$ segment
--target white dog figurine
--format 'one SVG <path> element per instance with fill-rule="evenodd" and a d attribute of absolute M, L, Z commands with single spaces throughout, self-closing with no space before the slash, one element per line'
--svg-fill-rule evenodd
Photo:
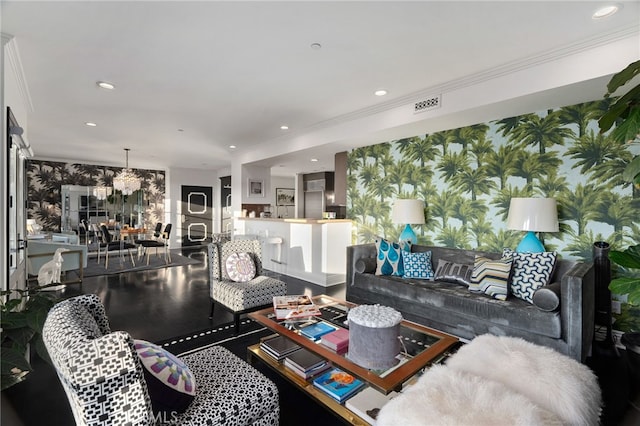
<path fill-rule="evenodd" d="M 60 283 L 60 277 L 62 269 L 62 265 L 63 261 L 62 253 L 69 251 L 69 249 L 63 248 L 57 248 L 53 256 L 53 259 L 45 263 L 40 269 L 38 273 L 38 284 L 42 286 L 54 283 Z"/>

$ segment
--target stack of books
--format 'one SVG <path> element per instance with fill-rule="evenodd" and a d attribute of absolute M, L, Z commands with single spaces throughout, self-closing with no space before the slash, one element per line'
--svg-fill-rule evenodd
<path fill-rule="evenodd" d="M 319 376 L 313 381 L 313 385 L 334 399 L 341 403 L 345 401 L 358 392 L 365 384 L 363 381 L 346 372 L 336 368 L 334 368 L 329 371 Z"/>
<path fill-rule="evenodd" d="M 306 349 L 303 348 L 287 356 L 284 360 L 284 365 L 303 378 L 307 379 L 316 375 L 328 369 L 330 365 L 326 360 Z"/>
<path fill-rule="evenodd" d="M 348 329 L 343 328 L 339 328 L 334 331 L 324 335 L 321 338 L 321 344 L 334 351 L 339 354 L 346 353 L 348 349 L 349 339 L 349 333 Z"/>
<path fill-rule="evenodd" d="M 314 341 L 320 340 L 322 336 L 337 330 L 337 327 L 328 324 L 323 322 L 317 322 L 300 328 L 300 334 Z"/>
<path fill-rule="evenodd" d="M 300 349 L 301 347 L 292 341 L 280 335 L 275 337 L 271 338 L 265 340 L 260 343 L 260 348 L 265 352 L 274 358 L 279 362 L 283 360 L 287 356 Z"/>

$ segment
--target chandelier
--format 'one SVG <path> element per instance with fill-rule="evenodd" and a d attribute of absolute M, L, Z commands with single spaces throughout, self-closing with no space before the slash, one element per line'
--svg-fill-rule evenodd
<path fill-rule="evenodd" d="M 107 199 L 108 196 L 112 194 L 112 188 L 100 186 L 101 187 L 94 187 L 93 191 L 93 195 L 98 199 L 96 200 L 103 200 Z"/>
<path fill-rule="evenodd" d="M 113 186 L 115 190 L 119 190 L 125 195 L 130 195 L 134 192 L 140 189 L 141 185 L 140 179 L 136 176 L 132 169 L 129 168 L 128 163 L 128 158 L 129 148 L 125 148 L 126 156 L 126 167 L 118 175 L 114 177 L 113 182 Z"/>

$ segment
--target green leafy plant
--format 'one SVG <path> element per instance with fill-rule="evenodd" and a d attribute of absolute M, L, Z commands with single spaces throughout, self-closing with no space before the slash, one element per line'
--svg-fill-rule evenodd
<path fill-rule="evenodd" d="M 606 132 L 615 124 L 616 126 L 611 135 L 616 141 L 624 143 L 640 142 L 640 84 L 638 84 L 611 104 L 608 110 L 599 120 L 600 133 Z M 605 95 L 605 99 L 610 97 L 619 89 L 634 78 L 640 74 L 640 60 L 630 64 L 624 69 L 613 76 L 607 86 L 607 92 Z M 636 155 L 632 161 L 628 164 L 623 173 L 623 177 L 625 181 L 630 182 L 640 189 L 640 156 Z"/>
<path fill-rule="evenodd" d="M 50 309 L 59 299 L 55 294 L 45 289 L 60 284 L 52 284 L 22 290 L 18 289 L 0 292 L 2 299 L 0 303 L 1 350 L 0 365 L 1 377 L 1 390 L 8 388 L 24 380 L 29 372 L 33 371 L 30 361 L 31 348 L 35 349 L 35 353 L 47 362 L 51 363 L 48 353 L 42 340 L 42 330 L 47 315 Z"/>
<path fill-rule="evenodd" d="M 609 252 L 609 259 L 619 266 L 616 273 L 617 277 L 610 282 L 609 288 L 612 293 L 623 295 L 627 295 L 629 304 L 640 305 L 640 244 L 632 246 L 623 251 L 615 251 L 613 250 Z"/>

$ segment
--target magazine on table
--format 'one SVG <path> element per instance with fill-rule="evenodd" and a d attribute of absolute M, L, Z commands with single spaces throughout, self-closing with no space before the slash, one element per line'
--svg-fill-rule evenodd
<path fill-rule="evenodd" d="M 346 401 L 345 406 L 357 415 L 372 425 L 376 425 L 377 416 L 381 408 L 390 400 L 398 394 L 397 392 L 392 392 L 386 395 L 371 387 L 367 387 L 362 390 Z"/>
<path fill-rule="evenodd" d="M 304 295 L 287 295 L 283 296 L 273 296 L 273 302 L 275 315 L 277 320 L 284 320 L 303 319 L 312 316 L 320 316 L 321 312 L 317 305 L 314 304 L 310 296 Z"/>

